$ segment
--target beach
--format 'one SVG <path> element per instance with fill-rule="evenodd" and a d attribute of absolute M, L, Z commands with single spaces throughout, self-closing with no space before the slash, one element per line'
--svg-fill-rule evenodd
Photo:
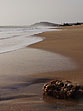
<path fill-rule="evenodd" d="M 83 44 L 82 46 L 83 38 L 83 25 L 79 26 L 71 26 L 61 27 L 59 28 L 63 30 L 61 31 L 46 32 L 38 35 L 39 36 L 47 37 L 46 38 L 43 42 L 35 44 L 34 43 L 31 47 L 37 48 L 50 51 L 53 52 L 61 54 L 68 57 L 71 57 L 73 61 L 74 60 L 78 65 L 78 68 L 76 70 L 72 71 L 67 71 L 67 72 L 62 71 L 51 74 L 49 74 L 50 77 L 50 75 L 54 77 L 54 76 L 57 77 L 61 77 L 65 79 L 69 79 L 73 81 L 75 81 L 81 84 L 83 84 L 83 80 L 82 82 L 83 76 L 83 59 L 82 61 L 83 54 L 82 49 L 83 51 Z M 45 74 L 44 74 L 45 76 L 47 75 Z"/>
<path fill-rule="evenodd" d="M 10 52 L 6 54 L 5 53 L 0 55 L 1 67 L 0 72 L 2 75 L 0 79 L 1 83 L 0 84 L 1 98 L 0 107 L 0 111 L 34 111 L 34 109 L 37 111 L 43 111 L 41 110 L 48 111 L 72 111 L 77 109 L 80 111 L 83 109 L 83 100 L 73 101 L 61 100 L 57 100 L 47 97 L 48 98 L 43 97 L 42 92 L 42 88 L 45 82 L 55 79 L 63 79 L 70 80 L 75 83 L 77 83 L 81 85 L 83 85 L 83 58 L 82 60 L 83 54 L 83 25 L 79 25 L 77 26 L 59 27 L 60 31 L 53 31 L 45 32 L 40 34 L 34 35 L 40 37 L 44 37 L 46 38 L 42 41 L 26 47 L 23 49 L 18 50 L 13 52 Z M 75 68 L 72 68 L 73 66 L 69 69 L 65 70 L 62 66 L 62 69 L 58 70 L 54 70 L 52 69 L 57 67 L 52 67 L 50 66 L 55 65 L 55 55 L 52 55 L 54 54 L 58 54 L 62 56 L 60 57 L 66 57 L 70 59 L 76 66 Z M 38 63 L 37 65 L 35 60 L 34 62 L 33 59 L 31 59 L 31 62 L 25 58 L 29 57 L 28 58 L 33 58 L 34 57 L 40 60 L 39 57 L 42 56 L 41 61 L 36 62 Z M 31 67 L 28 70 L 28 64 L 30 64 L 30 63 L 36 66 L 35 68 Z M 42 59 L 44 58 L 45 63 L 45 66 L 40 67 L 42 65 L 38 62 L 42 63 Z M 30 71 L 31 75 L 27 74 L 27 70 Z M 31 51 L 31 55 L 28 55 L 28 52 Z M 52 58 L 54 59 L 52 60 L 49 59 Z M 11 62 L 13 65 L 11 67 Z M 36 71 L 36 68 L 37 66 L 38 68 Z M 9 77 L 8 79 L 8 75 L 11 75 Z M 62 65 L 64 65 L 64 60 L 63 63 Z M 59 64 L 57 61 L 57 65 Z M 53 54 L 51 54 L 49 53 L 53 53 Z M 49 57 L 47 56 L 48 54 L 49 56 Z M 48 62 L 49 60 L 50 60 L 50 62 Z M 68 64 L 66 63 L 65 63 L 66 65 Z M 34 53 L 37 52 L 36 54 Z M 5 62 L 2 61 L 4 60 Z M 5 68 L 6 70 L 3 69 Z M 23 67 L 24 65 L 24 69 Z M 44 72 L 43 71 L 44 68 Z M 35 71 L 35 75 L 34 73 Z M 4 77 L 3 75 L 4 73 Z M 4 78 L 5 76 L 5 80 Z"/>

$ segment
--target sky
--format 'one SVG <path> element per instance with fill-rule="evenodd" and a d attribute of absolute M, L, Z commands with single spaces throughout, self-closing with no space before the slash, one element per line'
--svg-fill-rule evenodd
<path fill-rule="evenodd" d="M 46 21 L 56 23 L 73 22 L 83 22 L 83 0 L 0 0 L 0 25 L 28 25 L 38 22 Z"/>

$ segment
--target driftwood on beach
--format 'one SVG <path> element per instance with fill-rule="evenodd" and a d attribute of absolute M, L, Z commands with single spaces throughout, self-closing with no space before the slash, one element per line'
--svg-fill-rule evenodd
<path fill-rule="evenodd" d="M 45 84 L 44 85 L 43 90 L 43 94 L 47 96 L 51 96 L 57 98 L 57 99 L 61 99 L 76 98 L 82 96 L 83 96 L 83 90 L 82 86 L 75 84 L 71 83 L 73 82 L 68 81 L 64 80 L 66 81 L 58 80 L 54 80 L 49 82 Z"/>

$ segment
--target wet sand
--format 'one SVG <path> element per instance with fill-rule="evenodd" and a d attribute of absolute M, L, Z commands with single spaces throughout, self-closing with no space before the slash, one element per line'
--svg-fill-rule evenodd
<path fill-rule="evenodd" d="M 65 79 L 70 80 L 73 82 L 79 83 L 79 84 L 83 85 L 83 61 L 82 56 L 83 58 L 83 51 L 82 53 L 83 47 L 83 25 L 79 26 L 67 27 L 62 27 L 60 28 L 65 30 L 59 31 L 47 32 L 40 34 L 37 35 L 40 36 L 45 37 L 47 38 L 43 41 L 42 42 L 31 45 L 30 48 L 34 48 L 46 50 L 50 52 L 57 53 L 65 56 L 71 58 L 71 60 L 75 62 L 77 66 L 77 68 L 73 70 L 68 70 L 64 71 L 60 70 L 61 71 L 46 72 L 48 71 L 41 73 L 33 74 L 30 76 L 26 74 L 25 73 L 27 73 L 25 69 L 21 69 L 22 71 L 24 70 L 24 76 L 21 76 L 21 77 L 13 74 L 15 78 L 11 77 L 11 75 L 9 79 L 12 81 L 10 81 L 6 78 L 7 81 L 1 84 L 0 89 L 0 94 L 1 92 L 0 98 L 1 96 L 0 107 L 0 111 L 34 111 L 35 108 L 35 111 L 58 111 L 73 111 L 77 110 L 79 111 L 83 110 L 83 99 L 72 101 L 74 100 L 57 100 L 47 97 L 43 97 L 42 92 L 42 88 L 44 83 L 52 79 Z M 24 59 L 20 57 L 19 59 L 19 51 L 18 49 L 16 57 L 18 55 L 19 60 L 20 59 Z M 25 53 L 27 49 L 25 47 L 24 51 L 20 53 L 23 54 L 27 54 Z M 28 64 L 26 60 L 26 64 L 25 67 Z M 12 73 L 13 72 L 13 68 L 11 68 Z M 15 57 L 14 60 L 18 62 L 18 60 L 15 60 Z M 16 73 L 17 75 L 17 69 L 15 68 L 16 69 Z M 11 56 L 9 57 L 11 57 L 13 56 L 9 53 Z M 3 65 L 5 66 L 5 62 Z M 1 80 L 2 81 L 3 81 L 2 77 Z M 23 57 L 27 57 L 25 56 L 23 56 Z M 21 74 L 19 73 L 18 73 L 19 75 Z M 12 67 L 17 67 L 15 66 Z M 11 60 L 10 62 L 12 62 Z M 16 65 L 18 66 L 18 64 Z M 5 70 L 4 72 L 6 72 Z M 8 63 L 8 60 L 7 61 Z M 8 67 L 7 68 L 8 70 Z"/>

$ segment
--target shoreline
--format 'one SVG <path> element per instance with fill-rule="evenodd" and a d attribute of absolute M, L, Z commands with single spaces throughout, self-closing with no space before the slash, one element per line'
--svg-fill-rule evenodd
<path fill-rule="evenodd" d="M 83 80 L 82 82 L 83 77 L 82 72 L 83 74 L 83 58 L 82 60 L 83 54 L 82 50 L 83 48 L 83 44 L 82 46 L 83 38 L 83 25 L 79 25 L 81 26 L 69 26 L 61 27 L 59 28 L 64 30 L 60 31 L 54 31 L 46 32 L 39 34 L 38 34 L 35 36 L 45 37 L 47 38 L 43 41 L 42 42 L 31 45 L 28 47 L 35 48 L 45 50 L 55 53 L 56 53 L 69 57 L 74 61 L 77 63 L 79 68 L 73 71 L 59 71 L 51 73 L 48 72 L 49 73 L 46 73 L 47 76 L 44 75 L 46 74 L 45 73 L 40 74 L 42 78 L 42 74 L 43 76 L 47 77 L 49 76 L 50 78 L 51 76 L 55 77 L 66 79 L 68 80 L 68 79 L 83 85 Z M 50 77 L 50 73 L 51 75 Z M 37 75 L 38 77 L 38 74 Z"/>
<path fill-rule="evenodd" d="M 40 73 L 34 74 L 30 76 L 28 76 L 26 71 L 28 62 L 26 60 L 25 68 L 21 69 L 24 65 L 24 59 L 25 61 L 27 57 L 28 59 L 27 47 L 21 50 L 21 49 L 14 52 L 12 52 L 8 53 L 7 57 L 5 56 L 6 54 L 1 54 L 3 59 L 3 56 L 4 55 L 4 62 L 3 66 L 5 66 L 5 62 L 9 64 L 9 62 L 7 59 L 8 56 L 9 60 L 10 60 L 11 57 L 11 61 L 10 61 L 13 65 L 12 67 L 7 66 L 6 69 L 9 67 L 9 71 L 11 69 L 12 74 L 16 77 L 14 78 L 13 76 L 9 78 L 5 78 L 10 80 L 6 81 L 5 82 L 5 88 L 1 83 L 2 87 L 0 86 L 1 99 L 0 104 L 0 110 L 3 111 L 21 111 L 21 110 L 25 111 L 29 110 L 30 111 L 34 111 L 34 109 L 38 111 L 55 111 L 53 110 L 61 111 L 59 110 L 68 111 L 72 111 L 74 107 L 74 109 L 80 108 L 78 109 L 81 110 L 83 109 L 83 101 L 81 100 L 76 101 L 70 100 L 71 101 L 65 100 L 56 100 L 52 98 L 44 98 L 42 94 L 42 88 L 44 84 L 45 83 L 51 80 L 56 79 L 64 79 L 69 80 L 76 83 L 83 85 L 83 58 L 82 60 L 83 54 L 82 50 L 83 48 L 83 44 L 82 46 L 83 40 L 83 25 L 79 26 L 69 27 L 60 27 L 65 30 L 59 31 L 45 32 L 37 35 L 35 36 L 46 37 L 46 38 L 44 41 L 28 46 L 29 47 L 32 49 L 38 49 L 45 50 L 51 52 L 60 54 L 64 56 L 69 57 L 81 66 L 79 69 L 64 71 L 56 71 L 52 72 Z M 23 65 L 17 72 L 18 63 L 19 65 Z M 32 59 L 31 55 L 35 56 L 32 53 L 29 57 L 32 61 Z M 13 74 L 16 72 L 16 73 L 19 72 L 18 76 Z M 20 70 L 23 76 L 20 77 L 20 71 L 19 73 Z M 16 64 L 15 66 L 13 63 L 14 61 Z M 37 55 L 37 53 L 35 57 L 36 57 L 38 60 Z M 31 63 L 37 63 L 35 62 L 37 61 L 33 62 Z M 3 82 L 3 78 L 0 78 L 2 80 Z M 20 60 L 23 60 L 21 63 Z M 25 71 L 24 73 L 21 71 Z M 15 70 L 12 69 L 15 68 Z M 14 59 L 13 57 L 14 55 Z"/>

